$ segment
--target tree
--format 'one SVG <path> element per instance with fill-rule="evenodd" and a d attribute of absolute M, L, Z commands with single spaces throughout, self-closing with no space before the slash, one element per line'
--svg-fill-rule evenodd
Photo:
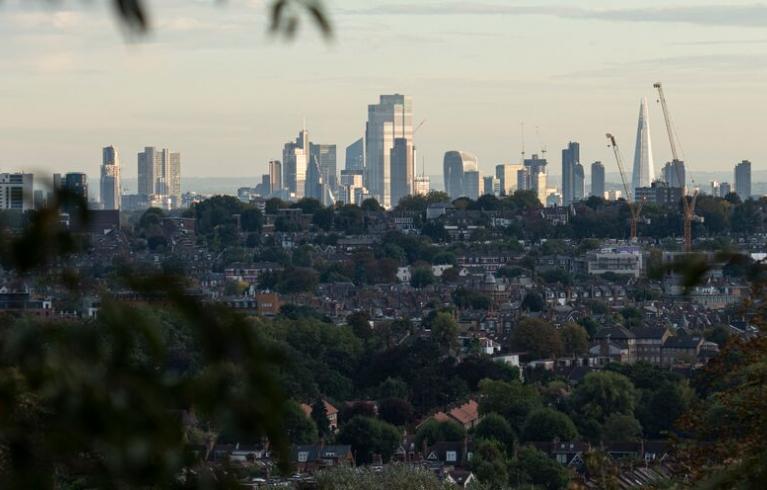
<path fill-rule="evenodd" d="M 578 433 L 573 421 L 566 414 L 550 408 L 540 408 L 530 413 L 525 421 L 522 433 L 522 439 L 526 441 L 551 441 L 557 438 L 564 441 L 571 441 L 577 439 Z"/>
<path fill-rule="evenodd" d="M 642 427 L 639 421 L 631 415 L 625 415 L 616 413 L 609 416 L 605 421 L 602 431 L 602 436 L 605 441 L 630 442 L 636 442 L 642 439 Z"/>
<path fill-rule="evenodd" d="M 529 291 L 525 296 L 521 304 L 521 308 L 530 312 L 540 312 L 544 310 L 546 305 L 544 300 L 540 294 L 534 291 Z"/>
<path fill-rule="evenodd" d="M 513 350 L 524 352 L 530 357 L 534 359 L 538 359 L 559 356 L 562 352 L 562 343 L 558 331 L 553 325 L 543 320 L 535 318 L 525 318 L 518 323 L 513 329 L 511 337 L 511 346 Z"/>
<path fill-rule="evenodd" d="M 548 490 L 557 490 L 566 488 L 567 484 L 569 480 L 567 471 L 564 467 L 544 453 L 532 447 L 525 447 L 519 450 L 517 458 L 513 462 L 511 466 L 510 477 L 510 481 L 519 486 L 523 483 L 530 483 L 534 485 L 538 485 Z"/>
<path fill-rule="evenodd" d="M 581 415 L 603 422 L 612 414 L 618 414 L 633 415 L 637 399 L 637 393 L 635 387 L 627 377 L 617 373 L 606 371 L 589 373 L 576 388 L 573 394 L 573 403 Z"/>
<path fill-rule="evenodd" d="M 300 405 L 292 401 L 288 401 L 285 406 L 285 430 L 291 443 L 296 444 L 310 444 L 316 442 L 318 438 L 318 428 L 312 418 L 307 417 Z"/>
<path fill-rule="evenodd" d="M 352 445 L 356 463 L 360 465 L 369 464 L 373 461 L 373 457 L 376 453 L 381 456 L 384 462 L 388 462 L 401 441 L 401 432 L 393 425 L 368 417 L 356 416 L 341 427 L 337 437 L 339 443 Z"/>
<path fill-rule="evenodd" d="M 436 280 L 433 274 L 431 267 L 419 267 L 414 270 L 412 274 L 410 283 L 412 287 L 419 289 L 426 287 L 436 282 Z"/>
<path fill-rule="evenodd" d="M 473 435 L 476 440 L 484 439 L 485 440 L 494 440 L 501 444 L 502 448 L 507 454 L 511 454 L 513 450 L 515 437 L 513 430 L 508 422 L 500 415 L 496 413 L 490 413 L 485 415 L 475 427 Z"/>
<path fill-rule="evenodd" d="M 449 352 L 458 346 L 458 338 L 459 328 L 452 316 L 449 313 L 439 312 L 431 323 L 431 334 L 433 339 L 440 347 Z"/>
<path fill-rule="evenodd" d="M 425 422 L 418 428 L 415 438 L 415 444 L 418 449 L 422 448 L 424 444 L 428 447 L 438 442 L 448 441 L 452 442 L 461 441 L 466 437 L 466 431 L 462 426 L 453 421 L 440 422 L 432 418 Z"/>
<path fill-rule="evenodd" d="M 575 323 L 568 323 L 561 329 L 560 334 L 564 352 L 571 355 L 581 355 L 588 352 L 589 342 L 589 334 L 583 326 Z"/>
<path fill-rule="evenodd" d="M 480 482 L 492 488 L 506 488 L 508 479 L 507 467 L 504 450 L 500 442 L 488 439 L 477 441 L 470 464 L 470 468 L 476 475 Z"/>
<path fill-rule="evenodd" d="M 536 389 L 530 386 L 525 385 L 518 381 L 508 382 L 485 379 L 479 383 L 480 397 L 479 410 L 481 414 L 497 413 L 503 416 L 517 433 L 521 432 L 525 420 L 531 411 L 541 406 L 541 399 Z"/>
<path fill-rule="evenodd" d="M 408 401 L 400 398 L 388 398 L 380 401 L 378 407 L 378 417 L 382 420 L 396 426 L 404 426 L 412 420 L 413 416 L 413 407 Z"/>
<path fill-rule="evenodd" d="M 350 490 L 355 489 L 378 490 L 454 490 L 454 486 L 438 479 L 434 472 L 425 468 L 404 464 L 386 464 L 383 468 L 362 467 L 354 468 L 344 465 L 338 465 L 319 471 L 316 476 L 318 490 Z"/>
<path fill-rule="evenodd" d="M 320 436 L 325 437 L 331 433 L 330 427 L 330 423 L 325 406 L 325 402 L 321 399 L 317 399 L 312 406 L 311 415 L 312 420 L 314 421 L 318 430 Z"/>

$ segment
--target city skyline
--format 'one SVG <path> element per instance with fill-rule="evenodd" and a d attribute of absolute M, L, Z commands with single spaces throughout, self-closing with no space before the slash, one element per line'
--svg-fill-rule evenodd
<path fill-rule="evenodd" d="M 266 174 L 268 161 L 280 158 L 275 149 L 292 135 L 303 117 L 318 140 L 344 147 L 364 134 L 365 108 L 378 93 L 404 93 L 412 96 L 418 107 L 416 121 L 428 120 L 414 142 L 426 163 L 426 174 L 438 174 L 444 152 L 457 147 L 477 155 L 487 176 L 498 163 L 517 163 L 523 143 L 514 128 L 523 120 L 529 128 L 525 144 L 528 153 L 576 139 L 583 144 L 584 161 L 611 161 L 602 141 L 604 131 L 614 132 L 619 141 L 633 141 L 636 97 L 649 96 L 657 167 L 671 159 L 661 134 L 662 118 L 650 85 L 657 79 L 664 80 L 691 170 L 705 171 L 748 158 L 757 170 L 767 156 L 759 144 L 757 120 L 749 109 L 767 102 L 757 83 L 763 67 L 764 50 L 754 28 L 767 21 L 767 8 L 737 9 L 727 13 L 686 0 L 661 10 L 661 2 L 634 2 L 604 15 L 605 2 L 585 2 L 578 15 L 543 5 L 529 16 L 497 2 L 474 6 L 424 4 L 406 7 L 387 2 L 372 8 L 360 2 L 346 1 L 327 6 L 337 34 L 334 42 L 317 43 L 317 34 L 307 24 L 293 45 L 275 41 L 264 43 L 258 29 L 267 21 L 262 3 L 230 1 L 225 7 L 174 1 L 152 6 L 155 30 L 148 39 L 128 42 L 116 30 L 108 12 L 74 3 L 55 13 L 27 5 L 4 4 L 0 9 L 3 63 L 18 69 L 0 85 L 5 104 L 18 117 L 2 123 L 0 166 L 5 170 L 83 171 L 96 176 L 100 162 L 97 148 L 109 141 L 128 155 L 148 141 L 162 141 L 185 152 L 185 174 L 191 176 Z M 584 52 L 577 63 L 558 50 L 564 35 L 575 39 Z M 513 47 L 513 55 L 498 62 L 498 51 L 486 47 L 488 38 Z M 42 88 L 52 81 L 73 97 L 51 97 Z M 299 70 L 285 64 L 300 49 L 308 60 Z M 226 46 L 250 54 L 235 64 L 231 55 L 218 56 Z M 351 60 L 362 61 L 366 75 L 328 67 L 353 66 Z M 462 24 L 461 15 L 483 21 L 483 31 Z M 617 59 L 612 54 L 613 40 L 619 38 L 627 54 Z M 155 90 L 147 95 L 144 76 L 165 69 L 151 80 Z M 434 14 L 434 22 L 413 32 L 426 13 Z M 413 50 L 411 57 L 393 57 L 403 46 Z M 50 142 L 47 149 L 30 150 L 40 138 Z M 118 80 L 134 82 L 124 90 L 113 90 Z M 211 98 L 196 99 L 196 92 L 204 87 Z M 124 177 L 135 177 L 135 169 L 126 165 Z M 85 43 L 98 46 L 91 50 L 74 49 Z M 105 70 L 107 58 L 120 70 Z M 449 44 L 437 54 L 436 40 Z M 54 120 L 68 120 L 66 127 L 49 123 Z M 200 65 L 212 67 L 209 74 L 200 73 Z M 539 31 L 557 34 L 540 40 Z M 627 27 L 637 35 L 624 36 Z M 30 37 L 42 40 L 32 47 Z M 467 56 L 477 50 L 477 60 Z"/>

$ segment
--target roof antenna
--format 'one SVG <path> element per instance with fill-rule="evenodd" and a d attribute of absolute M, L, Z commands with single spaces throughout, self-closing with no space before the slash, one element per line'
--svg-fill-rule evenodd
<path fill-rule="evenodd" d="M 525 155 L 525 137 L 524 126 L 524 122 L 521 122 L 521 142 L 522 148 L 521 152 L 522 162 L 524 165 Z"/>

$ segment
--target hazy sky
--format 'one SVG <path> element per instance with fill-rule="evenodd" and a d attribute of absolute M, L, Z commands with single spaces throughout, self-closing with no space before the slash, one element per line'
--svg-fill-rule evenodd
<path fill-rule="evenodd" d="M 0 170 L 86 171 L 96 178 L 102 145 L 115 144 L 122 154 L 124 176 L 136 176 L 136 154 L 144 145 L 167 146 L 182 153 L 182 173 L 187 176 L 254 176 L 265 172 L 268 159 L 280 158 L 282 144 L 295 136 L 305 116 L 313 141 L 338 144 L 341 169 L 344 147 L 363 134 L 367 108 L 382 92 L 413 95 L 415 121 L 428 120 L 415 138 L 428 174 L 439 174 L 445 150 L 460 149 L 478 154 L 482 173 L 490 173 L 496 163 L 520 158 L 520 122 L 525 121 L 527 153 L 547 145 L 552 175 L 560 173 L 560 149 L 571 139 L 582 142 L 581 161 L 603 160 L 611 172 L 615 165 L 605 144 L 604 132 L 615 132 L 629 166 L 632 157 L 640 97 L 649 96 L 656 167 L 670 155 L 661 116 L 651 84 L 662 79 L 691 170 L 729 170 L 737 160 L 750 159 L 757 170 L 767 166 L 767 3 L 688 0 L 544 0 L 430 1 L 334 0 L 325 3 L 335 29 L 335 39 L 327 44 L 307 22 L 293 43 L 267 35 L 267 0 L 230 0 L 219 5 L 209 0 L 148 0 L 154 29 L 148 38 L 133 40 L 118 27 L 105 0 L 86 2 L 63 0 L 55 11 L 42 0 L 4 0 L 0 8 Z"/>

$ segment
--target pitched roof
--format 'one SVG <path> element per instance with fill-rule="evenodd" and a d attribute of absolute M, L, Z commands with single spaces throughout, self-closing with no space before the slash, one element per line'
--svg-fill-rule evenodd
<path fill-rule="evenodd" d="M 456 420 L 460 423 L 466 425 L 478 420 L 479 416 L 478 410 L 479 404 L 474 400 L 469 400 L 468 402 L 453 409 L 448 412 L 448 415 Z"/>

